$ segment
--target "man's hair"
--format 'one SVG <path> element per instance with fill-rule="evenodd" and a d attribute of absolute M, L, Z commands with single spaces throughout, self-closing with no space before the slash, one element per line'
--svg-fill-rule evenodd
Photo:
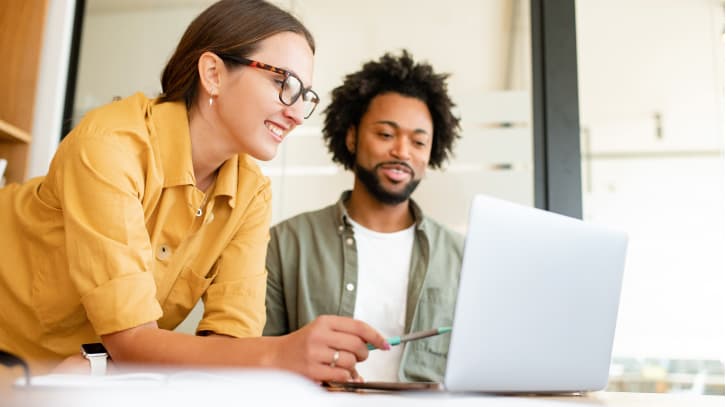
<path fill-rule="evenodd" d="M 403 50 L 399 57 L 387 53 L 378 60 L 365 63 L 360 71 L 347 75 L 342 85 L 332 90 L 332 102 L 326 107 L 323 137 L 333 157 L 333 161 L 341 164 L 347 169 L 353 169 L 355 162 L 355 155 L 346 148 L 346 133 L 352 127 L 357 129 L 372 100 L 379 95 L 387 93 L 397 93 L 405 96 L 417 98 L 426 104 L 431 115 L 433 127 L 432 147 L 429 163 L 430 168 L 440 168 L 452 153 L 454 140 L 460 138 L 460 119 L 454 116 L 452 109 L 455 105 L 448 95 L 446 80 L 449 74 L 436 74 L 429 63 L 416 63 L 408 51 Z"/>

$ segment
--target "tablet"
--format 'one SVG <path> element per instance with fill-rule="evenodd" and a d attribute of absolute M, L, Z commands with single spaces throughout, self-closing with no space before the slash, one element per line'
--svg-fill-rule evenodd
<path fill-rule="evenodd" d="M 374 381 L 370 382 L 323 382 L 323 386 L 332 391 L 412 391 L 439 391 L 443 390 L 442 384 L 438 382 L 377 382 Z"/>

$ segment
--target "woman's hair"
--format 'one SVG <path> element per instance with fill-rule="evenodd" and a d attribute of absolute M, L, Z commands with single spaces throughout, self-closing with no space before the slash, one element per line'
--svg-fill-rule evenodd
<path fill-rule="evenodd" d="M 363 65 L 361 70 L 346 76 L 342 85 L 332 90 L 332 100 L 325 110 L 325 119 L 323 131 L 323 137 L 335 162 L 342 164 L 347 169 L 353 169 L 355 162 L 355 155 L 349 151 L 346 145 L 346 134 L 351 127 L 358 128 L 362 117 L 368 109 L 370 103 L 376 96 L 387 93 L 398 93 L 402 95 L 417 98 L 426 104 L 431 115 L 433 127 L 433 141 L 429 164 L 430 168 L 439 168 L 453 154 L 452 150 L 455 139 L 460 138 L 460 119 L 454 116 L 451 110 L 455 105 L 448 95 L 446 81 L 448 74 L 436 74 L 431 65 L 424 63 L 415 63 L 408 51 L 404 50 L 399 57 L 387 53 L 377 61 L 370 61 Z"/>
<path fill-rule="evenodd" d="M 207 51 L 217 54 L 237 55 L 245 58 L 257 50 L 261 41 L 273 35 L 283 32 L 291 32 L 303 35 L 314 53 L 315 45 L 312 35 L 302 23 L 289 13 L 263 0 L 221 0 L 209 7 L 193 20 L 182 37 L 174 53 L 165 67 L 161 77 L 162 93 L 159 98 L 161 102 L 184 100 L 188 109 L 196 98 L 199 79 L 197 66 L 200 56 Z"/>

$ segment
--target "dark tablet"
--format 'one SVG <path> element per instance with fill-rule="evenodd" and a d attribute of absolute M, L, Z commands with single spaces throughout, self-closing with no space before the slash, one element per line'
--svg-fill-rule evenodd
<path fill-rule="evenodd" d="M 442 384 L 438 382 L 377 382 L 324 382 L 322 386 L 329 388 L 330 390 L 349 391 L 369 390 L 374 391 L 438 391 L 443 390 Z"/>

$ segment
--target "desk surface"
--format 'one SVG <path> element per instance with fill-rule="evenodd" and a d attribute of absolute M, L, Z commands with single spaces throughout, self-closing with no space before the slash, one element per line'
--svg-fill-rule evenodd
<path fill-rule="evenodd" d="M 0 387 L 0 404 L 4 407 L 25 406 L 70 405 L 77 406 L 132 407 L 168 405 L 176 407 L 226 405 L 279 405 L 288 404 L 320 407 L 329 406 L 420 406 L 537 407 L 724 407 L 726 400 L 725 396 L 706 396 L 683 393 L 665 394 L 596 392 L 581 396 L 510 396 L 472 393 L 424 392 L 372 393 L 331 392 L 301 377 L 279 372 L 252 371 L 244 373 L 230 373 L 184 372 L 167 375 L 144 376 L 131 380 L 124 378 L 108 382 L 95 382 L 87 376 L 75 381 L 65 381 L 60 385 L 44 387 L 16 388 Z"/>
<path fill-rule="evenodd" d="M 681 394 L 630 393 L 606 392 L 596 392 L 580 397 L 552 397 L 551 400 L 556 400 L 564 404 L 569 403 L 573 405 L 588 406 L 637 407 L 646 406 L 669 407 L 724 407 L 726 400 L 723 396 L 707 396 L 681 393 Z"/>
<path fill-rule="evenodd" d="M 679 407 L 723 407 L 726 403 L 724 396 L 707 396 L 683 394 L 620 393 L 600 392 L 585 396 L 563 397 L 531 396 L 523 397 L 465 394 L 430 393 L 408 394 L 372 394 L 350 393 L 309 394 L 280 388 L 276 394 L 251 394 L 243 389 L 232 392 L 220 392 L 214 389 L 200 389 L 196 391 L 165 391 L 142 389 L 116 389 L 68 390 L 22 390 L 0 395 L 0 404 L 6 407 L 22 406 L 26 407 L 56 405 L 95 406 L 111 407 L 115 406 L 132 407 L 170 405 L 177 407 L 208 405 L 239 405 L 265 403 L 259 405 L 280 405 L 287 404 L 322 407 L 327 406 L 416 406 L 428 406 L 527 407 Z"/>
<path fill-rule="evenodd" d="M 411 401 L 416 401 L 416 405 L 431 405 L 441 406 L 442 401 L 446 406 L 490 406 L 515 407 L 524 406 L 580 407 L 646 407 L 724 407 L 726 403 L 724 396 L 708 396 L 689 394 L 622 393 L 612 392 L 596 392 L 581 396 L 560 397 L 552 396 L 503 396 L 476 394 L 425 393 L 415 394 L 356 394 L 357 398 L 365 399 L 365 403 L 359 405 L 386 405 L 393 404 L 400 405 L 402 400 Z M 345 397 L 346 401 L 352 400 L 354 405 L 358 405 L 354 397 Z"/>

